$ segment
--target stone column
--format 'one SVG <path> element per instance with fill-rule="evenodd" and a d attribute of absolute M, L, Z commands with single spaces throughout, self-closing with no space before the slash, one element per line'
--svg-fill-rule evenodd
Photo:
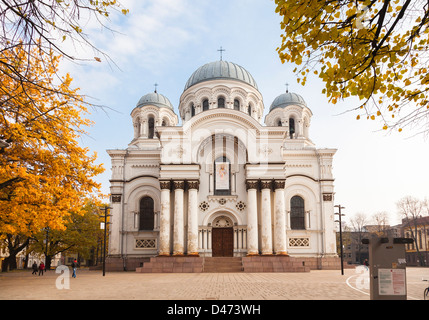
<path fill-rule="evenodd" d="M 187 181 L 188 189 L 188 239 L 187 254 L 193 256 L 199 256 L 198 247 L 198 199 L 199 181 Z"/>
<path fill-rule="evenodd" d="M 174 181 L 174 193 L 175 197 L 174 210 L 174 225 L 173 248 L 173 255 L 184 255 L 184 212 L 183 208 L 184 204 L 184 181 Z"/>
<path fill-rule="evenodd" d="M 287 255 L 286 236 L 286 220 L 285 197 L 284 189 L 285 187 L 285 180 L 277 180 L 274 182 L 275 196 L 274 210 L 275 218 L 274 241 L 274 248 L 275 254 L 280 255 Z"/>
<path fill-rule="evenodd" d="M 246 183 L 248 197 L 247 216 L 247 256 L 255 255 L 259 255 L 258 244 L 258 228 L 257 205 L 257 195 L 258 181 L 254 180 L 248 180 Z"/>
<path fill-rule="evenodd" d="M 161 191 L 161 199 L 160 222 L 160 237 L 159 256 L 169 256 L 171 251 L 170 248 L 170 199 L 171 181 L 160 181 Z"/>
<path fill-rule="evenodd" d="M 271 206 L 271 200 L 272 180 L 262 180 L 261 183 L 261 210 L 262 208 L 261 217 L 261 247 L 262 255 L 273 255 L 272 234 L 272 229 Z"/>

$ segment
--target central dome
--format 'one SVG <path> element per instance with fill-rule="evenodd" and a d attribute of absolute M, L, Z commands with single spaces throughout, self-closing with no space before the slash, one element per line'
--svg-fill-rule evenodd
<path fill-rule="evenodd" d="M 257 85 L 253 77 L 247 70 L 240 66 L 234 63 L 223 61 L 217 61 L 206 64 L 195 71 L 192 75 L 187 82 L 184 90 L 186 90 L 194 85 L 205 81 L 221 79 L 237 80 L 248 84 L 258 89 Z"/>

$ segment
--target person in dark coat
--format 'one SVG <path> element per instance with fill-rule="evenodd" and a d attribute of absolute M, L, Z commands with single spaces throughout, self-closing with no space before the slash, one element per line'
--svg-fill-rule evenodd
<path fill-rule="evenodd" d="M 38 267 L 36 262 L 34 262 L 32 266 L 32 270 L 34 271 L 31 273 L 37 275 Z"/>

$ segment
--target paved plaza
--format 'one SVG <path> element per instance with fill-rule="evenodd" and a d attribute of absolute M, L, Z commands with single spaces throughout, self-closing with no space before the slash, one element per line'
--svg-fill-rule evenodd
<path fill-rule="evenodd" d="M 161 300 L 369 300 L 369 293 L 368 274 L 360 273 L 360 269 L 346 269 L 343 277 L 339 270 L 331 271 L 312 271 L 308 273 L 210 273 L 188 274 L 140 274 L 132 272 L 108 273 L 103 277 L 101 271 L 90 271 L 83 269 L 78 270 L 77 278 L 71 278 L 71 273 L 56 273 L 53 269 L 42 276 L 31 275 L 31 271 L 16 271 L 8 273 L 0 273 L 0 300 Z M 422 300 L 424 289 L 429 283 L 423 282 L 421 278 L 429 279 L 429 268 L 407 268 L 407 291 L 409 300 Z"/>

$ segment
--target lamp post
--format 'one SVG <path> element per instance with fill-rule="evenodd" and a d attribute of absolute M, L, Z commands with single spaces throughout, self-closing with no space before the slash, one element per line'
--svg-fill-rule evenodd
<path fill-rule="evenodd" d="M 48 269 L 48 246 L 49 234 L 50 228 L 48 227 L 45 228 L 46 233 L 45 244 L 45 265 L 47 271 Z"/>
<path fill-rule="evenodd" d="M 104 218 L 104 223 L 105 224 L 101 223 L 101 229 L 104 229 L 104 236 L 103 255 L 103 276 L 105 276 L 105 268 L 106 252 L 106 248 L 107 230 L 107 217 L 108 217 L 112 216 L 108 214 L 108 210 L 112 208 L 109 207 L 107 206 L 99 208 L 102 211 L 104 211 L 104 215 L 100 216 Z"/>
<path fill-rule="evenodd" d="M 334 221 L 337 222 L 339 222 L 340 238 L 340 242 L 341 268 L 341 274 L 344 275 L 344 271 L 343 254 L 343 249 L 342 230 L 342 216 L 345 216 L 341 212 L 342 209 L 346 209 L 345 208 L 340 205 L 333 206 L 339 209 L 339 213 L 334 213 L 339 215 L 339 220 Z"/>

